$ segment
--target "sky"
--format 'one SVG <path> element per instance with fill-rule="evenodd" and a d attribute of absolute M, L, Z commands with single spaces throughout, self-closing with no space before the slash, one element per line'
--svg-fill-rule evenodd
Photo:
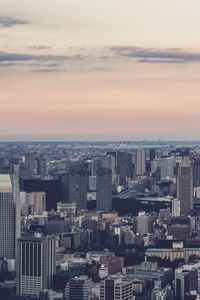
<path fill-rule="evenodd" d="M 0 0 L 0 140 L 158 140 L 200 140 L 200 0 L 194 0 L 83 0 Z"/>

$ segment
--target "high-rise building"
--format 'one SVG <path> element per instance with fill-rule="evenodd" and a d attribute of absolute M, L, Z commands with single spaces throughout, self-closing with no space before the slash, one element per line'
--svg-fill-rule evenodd
<path fill-rule="evenodd" d="M 18 239 L 18 246 L 17 250 L 18 254 L 17 269 L 17 295 L 21 296 L 38 297 L 40 291 L 51 288 L 52 284 L 53 276 L 55 273 L 55 265 L 56 245 L 55 236 L 44 236 L 46 237 L 38 236 L 26 236 Z"/>
<path fill-rule="evenodd" d="M 46 177 L 47 175 L 47 160 L 44 158 L 39 158 L 41 159 L 37 159 L 37 174 L 41 176 L 39 177 L 42 178 L 42 179 Z"/>
<path fill-rule="evenodd" d="M 193 181 L 194 187 L 200 187 L 200 157 L 195 157 L 193 163 Z"/>
<path fill-rule="evenodd" d="M 154 148 L 150 148 L 152 149 L 149 149 L 149 160 L 150 162 L 154 160 L 156 157 L 156 150 Z"/>
<path fill-rule="evenodd" d="M 192 163 L 189 161 L 184 161 L 183 159 L 183 161 L 179 163 L 178 167 L 177 184 L 177 198 L 180 202 L 180 214 L 189 214 L 193 207 L 193 178 Z"/>
<path fill-rule="evenodd" d="M 105 163 L 105 167 L 111 170 L 112 172 L 112 178 L 114 174 L 115 174 L 116 170 L 116 164 L 115 157 L 111 155 L 107 155 L 106 158 Z"/>
<path fill-rule="evenodd" d="M 97 172 L 97 188 L 96 203 L 97 210 L 104 211 L 108 211 L 112 210 L 112 172 L 110 169 L 106 168 L 99 168 Z"/>
<path fill-rule="evenodd" d="M 119 173 L 119 181 L 120 185 L 125 185 L 127 181 L 127 178 L 132 178 L 133 176 L 132 156 L 132 155 L 133 154 L 124 152 L 118 151 L 117 150 L 117 154 L 116 169 L 118 175 Z"/>
<path fill-rule="evenodd" d="M 153 232 L 152 231 L 152 219 L 150 215 L 146 215 L 145 213 L 139 213 L 139 215 L 137 217 L 137 232 L 141 234 L 145 234 Z"/>
<path fill-rule="evenodd" d="M 16 251 L 16 241 L 20 236 L 20 230 L 21 218 L 19 186 L 18 179 L 15 175 L 0 174 L 0 257 L 11 259 L 15 259 Z"/>
<path fill-rule="evenodd" d="M 92 171 L 91 169 L 92 173 L 92 176 L 96 176 L 97 172 L 99 168 L 105 167 L 105 159 L 101 157 L 96 157 L 92 158 Z"/>
<path fill-rule="evenodd" d="M 189 265 L 189 267 L 188 269 L 183 267 L 181 267 L 175 270 L 175 295 L 176 299 L 184 300 L 189 299 L 191 299 L 186 296 L 191 292 L 189 291 L 197 291 L 198 289 L 198 282 L 197 277 L 198 279 L 198 274 L 197 269 L 193 268 L 193 270 Z"/>
<path fill-rule="evenodd" d="M 88 295 L 89 297 L 90 292 L 94 285 L 93 281 L 87 276 L 83 276 L 83 275 L 79 277 L 75 277 L 71 279 L 70 279 L 66 285 L 65 290 L 65 300 L 88 300 Z"/>
<path fill-rule="evenodd" d="M 27 170 L 30 177 L 32 177 L 34 173 L 34 153 L 32 152 L 26 152 L 25 155 L 25 167 Z"/>
<path fill-rule="evenodd" d="M 145 161 L 146 161 L 145 154 L 145 149 L 137 149 L 136 152 L 136 175 L 139 176 L 144 174 L 146 170 Z"/>
<path fill-rule="evenodd" d="M 165 177 L 173 178 L 174 176 L 175 161 L 174 157 L 164 157 L 166 158 L 161 158 L 161 166 L 160 166 L 161 168 L 160 173 L 161 171 L 161 178 L 167 178 Z"/>
<path fill-rule="evenodd" d="M 133 298 L 133 286 L 132 281 L 126 280 L 122 280 L 121 278 L 113 277 L 115 276 L 108 278 L 103 281 L 101 281 L 100 286 L 100 300 L 132 300 Z"/>
<path fill-rule="evenodd" d="M 87 207 L 87 172 L 84 165 L 78 164 L 74 164 L 71 168 L 69 176 L 69 202 L 72 203 L 77 203 L 77 210 L 86 209 Z"/>

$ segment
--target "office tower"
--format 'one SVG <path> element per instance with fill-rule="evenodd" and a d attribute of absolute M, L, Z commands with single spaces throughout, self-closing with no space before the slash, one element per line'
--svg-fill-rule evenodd
<path fill-rule="evenodd" d="M 192 163 L 189 161 L 181 161 L 178 166 L 177 185 L 177 198 L 180 202 L 180 214 L 189 214 L 193 207 L 193 180 L 192 167 Z"/>
<path fill-rule="evenodd" d="M 154 160 L 156 157 L 156 150 L 152 148 L 150 149 L 149 150 L 149 160 L 150 162 Z"/>
<path fill-rule="evenodd" d="M 43 213 L 46 209 L 46 196 L 45 192 L 33 192 L 31 193 L 26 193 L 26 204 L 29 210 L 29 214 L 34 214 L 39 215 Z"/>
<path fill-rule="evenodd" d="M 99 168 L 97 172 L 97 189 L 96 202 L 96 206 L 97 210 L 104 211 L 108 211 L 112 210 L 112 177 L 111 179 L 112 172 L 110 169 L 106 168 Z"/>
<path fill-rule="evenodd" d="M 92 176 L 96 176 L 97 172 L 99 168 L 105 167 L 105 160 L 104 158 L 94 157 L 96 158 L 92 158 Z"/>
<path fill-rule="evenodd" d="M 65 300 L 88 300 L 88 297 L 94 285 L 93 281 L 87 276 L 83 276 L 82 274 L 82 276 L 71 278 L 66 285 L 65 290 Z"/>
<path fill-rule="evenodd" d="M 137 149 L 136 152 L 136 175 L 139 176 L 143 175 L 145 172 L 145 159 L 146 161 L 145 154 L 145 149 Z"/>
<path fill-rule="evenodd" d="M 112 176 L 115 174 L 116 170 L 116 164 L 115 157 L 111 155 L 107 155 L 105 161 L 105 167 L 111 170 L 112 172 Z"/>
<path fill-rule="evenodd" d="M 150 215 L 146 215 L 145 213 L 139 213 L 139 215 L 137 217 L 137 232 L 141 234 L 145 234 L 153 232 L 152 231 L 152 219 Z"/>
<path fill-rule="evenodd" d="M 121 278 L 113 277 L 106 279 L 100 283 L 100 300 L 132 300 L 133 298 L 133 286 L 132 281 L 126 280 L 123 281 Z"/>
<path fill-rule="evenodd" d="M 69 174 L 65 173 L 60 173 L 56 174 L 53 174 L 53 179 L 55 179 L 59 181 L 60 187 L 61 198 L 61 202 L 66 203 L 69 201 Z"/>
<path fill-rule="evenodd" d="M 193 181 L 194 187 L 200 187 L 200 157 L 194 157 L 193 166 Z"/>
<path fill-rule="evenodd" d="M 89 176 L 89 190 L 92 191 L 96 191 L 96 176 L 91 176 L 93 175 Z"/>
<path fill-rule="evenodd" d="M 38 236 L 26 236 L 18 239 L 18 245 L 17 252 L 18 250 L 17 273 L 17 287 L 17 295 L 21 296 L 38 297 L 40 291 L 51 288 L 52 284 L 53 276 L 55 273 L 55 267 L 56 243 L 55 236 L 44 236 L 46 237 Z"/>
<path fill-rule="evenodd" d="M 160 164 L 161 172 L 160 170 L 161 174 L 161 178 L 165 178 L 167 177 L 172 178 L 174 177 L 175 161 L 174 157 L 164 157 L 166 158 L 161 158 L 161 166 Z"/>
<path fill-rule="evenodd" d="M 18 178 L 14 175 L 0 174 L 0 257 L 8 259 L 15 259 L 16 253 L 16 241 L 20 236 L 21 213 L 20 212 L 20 198 L 18 182 Z"/>
<path fill-rule="evenodd" d="M 84 165 L 78 164 L 74 164 L 71 168 L 69 176 L 69 202 L 72 203 L 77 203 L 77 210 L 86 209 L 87 207 L 87 172 Z"/>
<path fill-rule="evenodd" d="M 127 181 L 127 178 L 132 178 L 133 176 L 132 156 L 132 155 L 133 154 L 124 152 L 117 151 L 117 167 L 116 165 L 117 174 L 119 174 L 119 181 L 120 185 L 125 185 Z"/>
<path fill-rule="evenodd" d="M 47 175 L 47 160 L 44 158 L 39 158 L 41 159 L 37 159 L 37 174 L 40 175 L 41 180 L 42 179 L 46 177 Z"/>
<path fill-rule="evenodd" d="M 34 172 L 34 153 L 30 152 L 26 152 L 28 153 L 25 153 L 25 167 L 28 172 L 28 174 L 31 178 L 33 176 Z"/>
<path fill-rule="evenodd" d="M 197 269 L 193 268 L 193 270 L 189 265 L 188 268 L 181 267 L 177 269 L 175 269 L 175 295 L 176 299 L 183 300 L 189 299 L 186 297 L 188 296 L 186 295 L 190 293 L 190 291 L 197 291 L 198 289 L 198 280 L 197 282 L 198 274 Z"/>

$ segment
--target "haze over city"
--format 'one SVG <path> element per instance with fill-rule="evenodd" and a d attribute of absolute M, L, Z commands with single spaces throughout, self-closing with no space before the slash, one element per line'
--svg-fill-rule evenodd
<path fill-rule="evenodd" d="M 200 37 L 199 33 L 200 23 L 199 13 L 200 9 L 200 2 L 181 0 L 170 1 L 100 0 L 58 0 L 28 1 L 0 0 L 0 115 L 0 137 L 4 140 L 137 140 L 145 139 L 151 140 L 199 140 L 200 120 L 199 82 L 200 78 Z"/>

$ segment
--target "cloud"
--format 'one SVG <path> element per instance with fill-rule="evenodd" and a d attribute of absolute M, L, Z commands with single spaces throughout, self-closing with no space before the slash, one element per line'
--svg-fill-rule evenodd
<path fill-rule="evenodd" d="M 76 63 L 83 59 L 81 55 L 58 55 L 44 54 L 46 55 L 38 54 L 13 53 L 7 52 L 0 52 L 0 66 L 1 70 L 3 69 L 12 70 L 9 68 L 16 70 L 32 72 L 43 72 L 41 73 L 49 72 L 53 72 L 64 71 L 66 68 L 66 61 L 68 64 Z"/>
<path fill-rule="evenodd" d="M 0 26 L 3 27 L 11 27 L 19 25 L 25 25 L 30 23 L 28 21 L 24 19 L 16 18 L 8 16 L 0 16 Z"/>
<path fill-rule="evenodd" d="M 30 49 L 41 50 L 47 50 L 51 48 L 50 46 L 40 45 L 35 45 L 27 47 Z"/>
<path fill-rule="evenodd" d="M 0 51 L 0 62 L 19 62 L 34 61 L 38 61 L 42 62 L 49 61 L 63 61 L 71 59 L 75 59 L 75 57 L 74 56 L 56 55 L 45 55 L 29 54 L 13 53 Z"/>
<path fill-rule="evenodd" d="M 137 59 L 138 62 L 143 63 L 185 63 L 200 62 L 200 53 L 196 52 L 191 52 L 185 51 L 182 49 L 166 49 L 144 48 L 140 47 L 124 46 L 115 46 L 110 48 L 114 53 L 115 58 L 116 57 L 122 57 L 133 58 Z"/>

